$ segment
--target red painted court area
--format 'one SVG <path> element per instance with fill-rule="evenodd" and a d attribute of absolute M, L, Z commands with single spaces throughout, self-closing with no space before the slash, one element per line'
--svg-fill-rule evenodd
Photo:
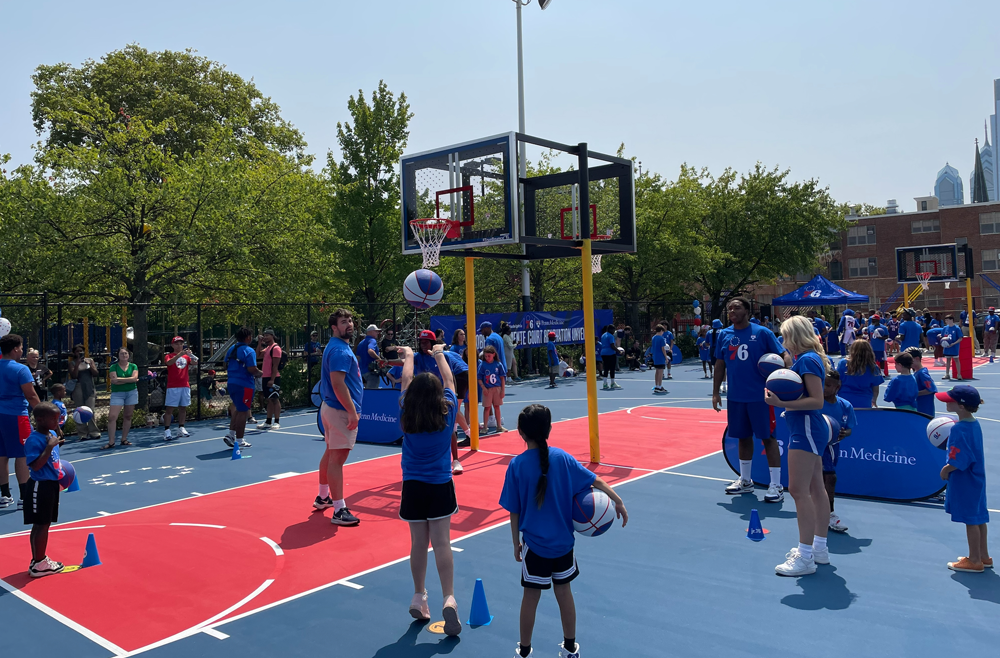
<path fill-rule="evenodd" d="M 22 595 L 45 607 L 118 654 L 180 638 L 212 624 L 345 580 L 409 556 L 409 533 L 397 516 L 401 489 L 399 455 L 395 454 L 346 466 L 347 503 L 363 522 L 357 528 L 339 528 L 329 524 L 329 516 L 311 509 L 317 483 L 315 473 L 266 482 L 153 507 L 59 526 L 50 534 L 50 555 L 80 557 L 88 532 L 94 532 L 103 565 L 34 581 L 23 571 L 29 551 L 27 536 L 0 538 L 0 578 Z M 719 423 L 725 424 L 725 416 L 708 410 L 643 407 L 600 415 L 602 461 L 592 469 L 613 484 L 703 456 L 719 450 Z M 452 521 L 452 536 L 456 539 L 506 521 L 509 515 L 497 505 L 508 461 L 524 449 L 517 432 L 484 439 L 479 453 L 463 452 L 464 474 L 455 478 L 461 512 Z M 589 462 L 587 420 L 579 419 L 555 423 L 550 443 L 565 449 L 583 462 Z"/>

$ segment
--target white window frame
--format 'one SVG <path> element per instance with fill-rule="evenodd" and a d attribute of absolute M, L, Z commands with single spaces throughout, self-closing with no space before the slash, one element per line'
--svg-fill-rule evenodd
<path fill-rule="evenodd" d="M 847 244 L 849 246 L 872 245 L 876 244 L 876 228 L 874 224 L 868 225 L 848 227 Z"/>
<path fill-rule="evenodd" d="M 987 213 L 980 213 L 979 217 L 980 227 L 980 235 L 987 235 L 1000 233 L 1000 212 L 991 212 Z"/>
<path fill-rule="evenodd" d="M 878 276 L 878 270 L 877 257 L 863 257 L 859 258 L 852 258 L 848 260 L 848 278 L 872 278 Z M 861 266 L 861 261 L 865 261 L 865 266 Z M 865 274 L 860 274 L 863 269 Z"/>
<path fill-rule="evenodd" d="M 981 251 L 981 271 L 996 271 L 1000 270 L 1000 262 L 998 262 L 998 249 L 985 249 Z"/>

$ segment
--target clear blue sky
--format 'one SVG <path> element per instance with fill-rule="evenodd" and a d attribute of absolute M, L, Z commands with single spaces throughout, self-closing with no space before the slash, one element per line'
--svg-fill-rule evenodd
<path fill-rule="evenodd" d="M 683 162 L 717 172 L 728 166 L 745 171 L 757 161 L 790 168 L 795 179 L 815 177 L 828 186 L 838 201 L 881 203 L 896 197 L 904 209 L 913 210 L 912 197 L 932 193 L 936 172 L 948 161 L 960 171 L 967 190 L 974 144 L 992 107 L 992 80 L 1000 77 L 1000 33 L 995 0 L 962 0 L 947 4 L 920 0 L 718 2 L 698 3 L 663 0 L 555 0 L 544 13 L 533 3 L 524 10 L 528 133 L 568 143 L 587 141 L 594 150 L 612 151 L 624 141 L 627 155 L 671 179 Z M 0 25 L 0 152 L 11 152 L 15 163 L 30 161 L 35 137 L 29 115 L 32 70 L 41 63 L 83 62 L 134 41 L 151 50 L 192 48 L 256 83 L 281 106 L 283 115 L 304 132 L 311 151 L 321 156 L 336 147 L 336 122 L 347 119 L 346 99 L 360 89 L 370 92 L 382 78 L 394 92 L 406 91 L 414 113 L 408 151 L 422 150 L 517 128 L 515 10 L 512 0 L 342 0 L 273 2 L 216 0 L 93 4 L 36 0 L 5 4 Z"/>

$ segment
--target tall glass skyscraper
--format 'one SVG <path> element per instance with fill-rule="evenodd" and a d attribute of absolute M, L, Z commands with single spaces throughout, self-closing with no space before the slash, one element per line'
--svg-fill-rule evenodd
<path fill-rule="evenodd" d="M 997 200 L 994 173 L 995 163 L 993 149 L 990 143 L 988 129 L 987 130 L 984 144 L 980 149 L 980 155 L 985 176 L 986 184 L 986 188 L 988 200 L 992 202 Z M 974 200 L 974 188 L 975 166 L 970 175 L 970 201 Z"/>
<path fill-rule="evenodd" d="M 963 205 L 964 201 L 964 194 L 963 183 L 957 170 L 946 163 L 946 165 L 938 172 L 934 188 L 934 194 L 939 200 L 939 206 Z"/>

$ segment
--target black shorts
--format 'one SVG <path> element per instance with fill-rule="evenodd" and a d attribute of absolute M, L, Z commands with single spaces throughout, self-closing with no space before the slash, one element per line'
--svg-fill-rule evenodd
<path fill-rule="evenodd" d="M 58 522 L 58 514 L 60 486 L 58 481 L 46 480 L 38 481 L 30 479 L 26 486 L 29 492 L 23 511 L 25 525 L 50 525 Z"/>
<path fill-rule="evenodd" d="M 280 399 L 280 385 L 281 377 L 279 376 L 274 378 L 272 383 L 263 385 L 262 394 L 265 399 Z"/>
<path fill-rule="evenodd" d="M 572 550 L 558 558 L 546 558 L 539 556 L 530 550 L 526 544 L 522 544 L 522 568 L 521 583 L 524 588 L 549 589 L 553 583 L 557 585 L 569 583 L 579 575 L 579 570 Z"/>
<path fill-rule="evenodd" d="M 603 368 L 604 372 L 614 373 L 617 365 L 617 355 L 602 355 Z"/>
<path fill-rule="evenodd" d="M 461 404 L 468 392 L 469 386 L 469 375 L 468 370 L 454 375 L 455 385 L 455 391 L 456 397 Z"/>
<path fill-rule="evenodd" d="M 449 517 L 459 512 L 453 479 L 443 484 L 431 484 L 415 480 L 403 480 L 399 516 L 403 520 L 409 522 L 421 522 L 441 519 Z"/>

